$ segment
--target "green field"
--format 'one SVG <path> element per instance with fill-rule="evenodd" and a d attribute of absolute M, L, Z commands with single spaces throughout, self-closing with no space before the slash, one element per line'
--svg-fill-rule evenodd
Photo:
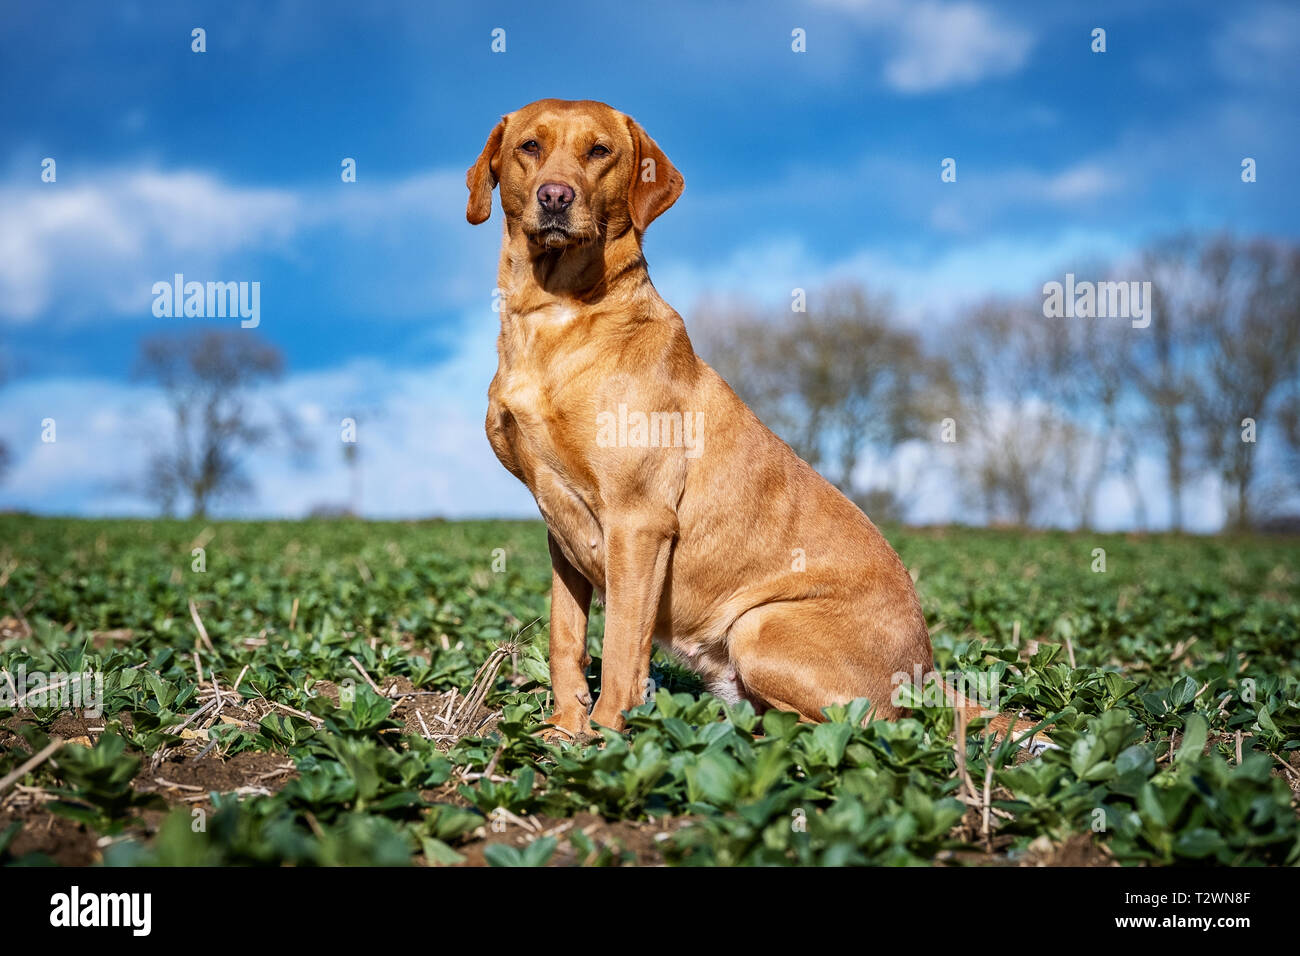
<path fill-rule="evenodd" d="M 798 724 L 791 715 L 722 707 L 679 665 L 655 653 L 656 699 L 633 712 L 630 732 L 587 747 L 545 744 L 536 737 L 547 703 L 546 645 L 549 568 L 541 523 L 217 523 L 0 518 L 0 775 L 3 779 L 59 735 L 67 741 L 30 772 L 0 788 L 0 863 L 217 864 L 1034 864 L 1300 863 L 1300 544 L 1293 539 L 1091 535 L 963 530 L 893 530 L 888 535 L 917 579 L 941 669 L 988 673 L 1000 682 L 1003 709 L 1050 720 L 1058 749 L 1035 759 L 975 732 L 966 741 L 966 784 L 957 768 L 950 710 L 922 708 L 909 720 L 860 724 L 866 703 L 833 709 L 823 725 Z M 10 677 L 39 674 L 103 674 L 102 717 L 8 689 Z M 592 618 L 592 691 L 598 690 L 601 613 Z"/>

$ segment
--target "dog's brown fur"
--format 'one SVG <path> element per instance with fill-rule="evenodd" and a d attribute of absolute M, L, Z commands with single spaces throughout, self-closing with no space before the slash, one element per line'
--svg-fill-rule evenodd
<path fill-rule="evenodd" d="M 827 705 L 866 696 L 879 716 L 894 718 L 902 712 L 892 697 L 895 683 L 931 669 L 931 648 L 924 616 L 907 570 L 871 520 L 769 430 L 693 350 L 682 319 L 653 289 L 642 253 L 642 234 L 682 193 L 684 179 L 636 121 L 597 101 L 540 100 L 502 118 L 467 175 L 469 222 L 488 220 L 497 183 L 506 220 L 497 281 L 502 294 L 498 371 L 490 386 L 486 428 L 495 454 L 534 494 L 547 526 L 553 567 L 550 668 L 555 702 L 551 722 L 568 735 L 586 735 L 593 723 L 622 730 L 625 711 L 644 700 L 653 640 L 697 670 L 719 697 L 789 710 L 816 722 Z M 690 458 L 686 447 L 621 447 L 598 441 L 598 415 L 628 411 L 701 414 L 702 454 Z M 606 610 L 600 697 L 588 713 L 586 629 L 593 588 L 605 594 Z M 537 194 L 544 184 L 564 184 L 574 195 L 562 221 L 548 219 Z"/>

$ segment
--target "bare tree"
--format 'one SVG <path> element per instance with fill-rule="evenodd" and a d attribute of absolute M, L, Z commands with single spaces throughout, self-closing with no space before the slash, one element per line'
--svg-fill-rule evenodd
<path fill-rule="evenodd" d="M 1170 507 L 1170 526 L 1176 532 L 1184 527 L 1183 499 L 1185 487 L 1201 473 L 1198 461 L 1193 456 L 1194 411 L 1202 381 L 1196 367 L 1202 336 L 1195 323 L 1195 304 L 1200 294 L 1196 258 L 1196 240 L 1188 234 L 1157 242 L 1143 253 L 1140 272 L 1152 282 L 1150 326 L 1135 338 L 1129 357 L 1127 374 L 1140 395 L 1143 411 L 1141 427 L 1164 457 Z"/>
<path fill-rule="evenodd" d="M 1056 470 L 1062 495 L 1080 530 L 1093 528 L 1098 493 L 1107 475 L 1119 470 L 1125 473 L 1135 497 L 1134 513 L 1145 523 L 1144 503 L 1136 475 L 1137 447 L 1130 432 L 1120 426 L 1135 402 L 1131 383 L 1132 352 L 1143 330 L 1132 328 L 1130 323 L 1095 318 L 1043 319 L 1035 304 L 1028 306 L 1024 328 L 1013 333 L 1024 337 L 1025 372 L 1029 386 L 1060 418 L 1058 433 L 1059 466 Z M 1102 276 L 1107 269 L 1099 266 L 1091 270 Z"/>
<path fill-rule="evenodd" d="M 1291 522 L 1300 527 L 1300 516 L 1296 515 L 1297 499 L 1300 495 L 1300 376 L 1295 376 L 1286 385 L 1279 399 L 1276 417 L 1278 434 L 1281 440 L 1277 476 L 1267 491 L 1266 506 L 1261 508 L 1256 520 L 1267 517 L 1271 521 L 1277 521 L 1289 512 Z"/>
<path fill-rule="evenodd" d="M 1137 328 L 1114 317 L 1045 320 L 1038 297 L 991 302 L 959 318 L 942 341 L 940 358 L 891 324 L 889 304 L 849 285 L 810 298 L 809 313 L 765 313 L 746 308 L 708 310 L 699 348 L 773 430 L 873 512 L 891 499 L 879 489 L 856 489 L 853 480 L 871 451 L 886 461 L 893 450 L 943 418 L 953 417 L 958 431 L 954 459 L 959 492 L 988 522 L 1059 523 L 1068 515 L 1080 529 L 1093 526 L 1100 492 L 1111 475 L 1128 485 L 1135 524 L 1146 526 L 1148 498 L 1139 467 L 1155 459 L 1164 465 L 1171 527 L 1183 528 L 1185 493 L 1205 475 L 1215 475 L 1224 493 L 1230 527 L 1246 528 L 1265 512 L 1293 506 L 1300 496 L 1300 250 L 1288 243 L 1186 234 L 1148 245 L 1136 264 L 1139 280 L 1150 280 L 1149 326 Z M 1111 270 L 1092 266 L 1099 277 Z"/>
<path fill-rule="evenodd" d="M 249 491 L 251 486 L 241 465 L 241 456 L 269 441 L 275 428 L 264 420 L 255 420 L 246 406 L 247 393 L 280 376 L 284 365 L 280 350 L 246 331 L 207 331 L 150 337 L 142 341 L 136 373 L 138 378 L 160 385 L 173 415 L 174 432 L 170 447 L 157 449 L 149 462 L 146 483 L 169 514 L 186 498 L 195 517 L 205 516 L 215 501 Z M 281 414 L 280 424 L 289 428 L 290 422 Z"/>
<path fill-rule="evenodd" d="M 360 460 L 357 442 L 353 441 L 343 443 L 342 455 L 350 476 L 350 504 L 348 508 L 349 515 L 356 516 L 360 514 L 362 497 Z"/>
<path fill-rule="evenodd" d="M 1200 358 L 1202 387 L 1195 394 L 1195 416 L 1200 438 L 1200 450 L 1208 467 L 1216 471 L 1224 484 L 1229 525 L 1240 530 L 1250 527 L 1255 510 L 1254 494 L 1261 469 L 1258 429 L 1273 426 L 1275 437 L 1286 439 L 1287 400 L 1300 370 L 1300 249 L 1265 240 L 1241 241 L 1222 235 L 1205 241 L 1196 249 L 1202 293 L 1193 306 L 1193 319 L 1203 332 L 1204 351 Z"/>
<path fill-rule="evenodd" d="M 844 285 L 810 295 L 808 312 L 765 312 L 746 307 L 709 307 L 701 317 L 696 347 L 770 428 L 788 442 L 800 456 L 829 475 L 844 492 L 860 501 L 883 507 L 892 496 L 855 487 L 855 474 L 872 450 L 884 457 L 903 441 L 922 436 L 932 414 L 930 385 L 943 369 L 926 356 L 916 335 L 893 326 L 890 305 L 859 287 Z"/>
<path fill-rule="evenodd" d="M 986 522 L 1028 525 L 1047 516 L 1059 489 L 1061 467 L 1069 468 L 1072 457 L 1064 454 L 1077 435 L 1041 397 L 1034 372 L 1036 321 L 1030 304 L 1015 302 L 987 302 L 962 319 L 951 340 L 950 361 L 957 399 L 956 429 L 957 471 L 964 497 L 971 506 L 981 511 Z"/>
<path fill-rule="evenodd" d="M 1152 324 L 1132 354 L 1130 374 L 1147 407 L 1146 418 L 1164 453 L 1174 529 L 1183 525 L 1182 497 L 1185 487 L 1202 473 L 1216 474 L 1224 489 L 1230 527 L 1249 527 L 1259 499 L 1259 481 L 1264 460 L 1245 420 L 1251 419 L 1257 432 L 1271 418 L 1277 462 L 1286 458 L 1287 432 L 1283 416 L 1300 360 L 1300 249 L 1269 241 L 1186 234 L 1156 243 L 1143 257 L 1144 270 L 1153 281 Z"/>

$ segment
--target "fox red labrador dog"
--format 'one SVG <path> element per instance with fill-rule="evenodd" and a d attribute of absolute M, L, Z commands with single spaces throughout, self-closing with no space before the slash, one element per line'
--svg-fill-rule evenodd
<path fill-rule="evenodd" d="M 501 300 L 498 370 L 490 386 L 486 430 L 497 457 L 533 494 L 546 523 L 553 571 L 549 666 L 555 705 L 549 720 L 557 732 L 583 738 L 595 724 L 622 731 L 627 711 L 645 700 L 653 641 L 698 671 L 715 696 L 788 710 L 818 722 L 825 706 L 866 696 L 879 717 L 896 718 L 902 711 L 894 687 L 932 669 L 930 637 L 912 581 L 900 559 L 868 517 L 773 434 L 692 347 L 682 318 L 654 289 L 642 251 L 642 235 L 683 193 L 684 177 L 637 121 L 600 102 L 545 99 L 502 117 L 467 175 L 469 223 L 480 224 L 491 216 L 493 191 L 498 185 L 505 229 L 497 274 Z M 600 695 L 593 708 L 586 678 L 588 613 L 594 591 L 602 593 L 606 608 Z"/>

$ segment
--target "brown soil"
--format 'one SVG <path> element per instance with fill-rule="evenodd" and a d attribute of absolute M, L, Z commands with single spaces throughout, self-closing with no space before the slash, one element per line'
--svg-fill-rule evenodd
<path fill-rule="evenodd" d="M 1281 759 L 1286 761 L 1286 765 L 1291 769 L 1284 769 L 1279 763 L 1272 773 L 1283 778 L 1292 792 L 1296 800 L 1300 801 L 1300 750 L 1296 750 L 1282 756 Z M 1298 812 L 1300 812 L 1300 802 L 1296 806 Z"/>
<path fill-rule="evenodd" d="M 532 826 L 523 826 L 513 821 L 506 822 L 504 831 L 494 832 L 488 824 L 473 831 L 471 842 L 454 848 L 466 858 L 461 866 L 487 866 L 485 851 L 494 844 L 505 844 L 521 848 L 543 836 L 554 836 L 558 842 L 547 866 L 578 866 L 586 862 L 568 836 L 581 831 L 599 849 L 609 847 L 624 865 L 661 866 L 665 864 L 661 846 L 666 837 L 689 824 L 690 819 L 685 817 L 643 821 L 610 820 L 588 813 L 580 813 L 571 818 L 521 817 Z"/>
<path fill-rule="evenodd" d="M 2 616 L 0 620 L 0 642 L 25 639 L 32 634 L 30 627 L 25 619 L 11 616 Z"/>
<path fill-rule="evenodd" d="M 1010 837 L 992 837 L 991 850 L 983 852 L 972 850 L 944 851 L 935 858 L 935 865 L 1050 867 L 1106 867 L 1119 865 L 1104 847 L 1095 843 L 1090 834 L 1069 835 L 1062 843 L 1054 843 L 1044 836 L 1033 842 L 1026 851 L 1013 858 L 1006 852 L 1014 840 Z"/>
<path fill-rule="evenodd" d="M 1008 852 L 1017 838 L 1009 834 L 998 834 L 998 827 L 1001 821 L 995 815 L 991 816 L 989 838 L 983 836 L 983 816 L 981 810 L 971 806 L 951 833 L 953 837 L 984 848 L 942 851 L 933 862 L 941 866 L 949 865 L 1087 867 L 1118 865 L 1104 847 L 1094 842 L 1090 834 L 1083 833 L 1073 834 L 1060 843 L 1054 843 L 1045 836 L 1041 836 L 1030 844 L 1026 850 L 1013 858 Z M 995 790 L 994 799 L 1003 799 L 1010 794 Z"/>
<path fill-rule="evenodd" d="M 1107 867 L 1119 865 L 1104 846 L 1098 845 L 1089 834 L 1079 833 L 1068 837 L 1063 843 L 1053 844 L 1041 837 L 1042 845 L 1037 841 L 1031 845 L 1024 859 L 1018 862 L 1022 866 L 1057 867 Z"/>
<path fill-rule="evenodd" d="M 16 821 L 23 826 L 6 849 L 6 856 L 13 858 L 39 853 L 61 866 L 87 866 L 99 861 L 98 834 L 92 829 L 83 824 L 47 811 L 39 804 L 6 810 L 0 808 L 0 834 Z"/>
<path fill-rule="evenodd" d="M 151 771 L 146 764 L 132 783 L 137 791 L 159 794 L 170 803 L 206 804 L 210 793 L 269 793 L 283 787 L 285 783 L 297 776 L 292 761 L 280 754 L 244 751 L 223 760 L 214 755 L 207 755 L 200 759 L 177 757 L 164 761 Z"/>
<path fill-rule="evenodd" d="M 211 793 L 268 794 L 279 789 L 296 776 L 292 763 L 285 755 L 245 751 L 224 759 L 212 754 L 199 759 L 176 748 L 153 770 L 146 760 L 132 784 L 138 792 L 157 794 L 170 805 L 211 807 Z M 52 795 L 40 788 L 23 787 L 21 782 L 0 797 L 0 834 L 16 822 L 22 825 L 4 853 L 10 859 L 40 853 L 60 866 L 87 866 L 101 861 L 100 835 L 91 827 L 45 809 Z M 54 719 L 48 733 L 64 737 L 68 745 L 90 746 L 103 727 L 103 718 L 85 718 L 69 712 Z M 0 724 L 0 747 L 28 753 L 30 749 L 16 732 L 24 722 L 17 716 Z M 145 837 L 155 831 L 165 814 L 159 810 L 145 810 L 127 831 Z M 185 741 L 191 746 L 199 741 Z"/>

